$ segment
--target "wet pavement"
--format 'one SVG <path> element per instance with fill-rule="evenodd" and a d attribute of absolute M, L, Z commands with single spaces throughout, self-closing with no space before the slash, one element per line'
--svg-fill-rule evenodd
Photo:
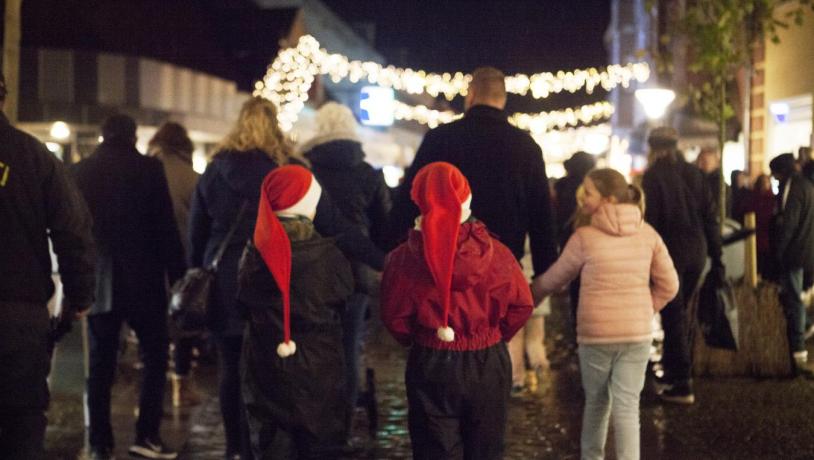
<path fill-rule="evenodd" d="M 649 379 L 642 397 L 642 458 L 685 459 L 727 458 L 750 459 L 814 459 L 814 382 L 803 379 L 696 379 L 696 404 L 687 407 L 662 404 L 657 398 L 654 385 Z M 547 319 L 548 340 L 547 347 L 552 369 L 543 374 L 538 389 L 511 397 L 505 459 L 579 459 L 579 435 L 582 399 L 575 349 L 565 306 L 558 305 Z M 377 399 L 379 404 L 379 429 L 374 439 L 367 434 L 368 423 L 364 411 L 357 411 L 353 443 L 360 448 L 347 459 L 390 459 L 411 458 L 407 426 L 407 412 L 403 379 L 406 352 L 380 330 L 372 333 L 366 359 L 376 370 Z M 84 442 L 82 399 L 81 339 L 74 333 L 64 345 L 54 370 L 54 399 L 49 414 L 48 459 L 76 459 Z M 192 409 L 176 410 L 169 406 L 169 381 L 165 416 L 161 434 L 167 443 L 182 450 L 181 459 L 223 459 L 224 440 L 216 394 L 215 371 L 212 365 L 200 365 L 196 371 L 200 388 L 206 396 L 204 403 Z M 134 367 L 134 347 L 129 347 L 114 390 L 114 420 L 119 458 L 124 458 L 132 436 L 138 372 Z M 612 433 L 608 441 L 607 458 L 614 458 Z"/>

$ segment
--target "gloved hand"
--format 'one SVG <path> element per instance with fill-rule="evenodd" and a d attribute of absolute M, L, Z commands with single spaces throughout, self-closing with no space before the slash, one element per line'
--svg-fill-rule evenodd
<path fill-rule="evenodd" d="M 714 260 L 711 267 L 710 272 L 707 276 L 711 276 L 715 283 L 715 285 L 719 287 L 724 285 L 726 282 L 726 269 L 724 264 L 719 260 Z"/>

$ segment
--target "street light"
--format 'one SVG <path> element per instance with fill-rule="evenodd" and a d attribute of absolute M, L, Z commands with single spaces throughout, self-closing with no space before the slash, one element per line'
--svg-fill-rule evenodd
<path fill-rule="evenodd" d="M 642 105 L 648 119 L 654 120 L 659 119 L 664 116 L 667 108 L 675 98 L 675 93 L 673 90 L 661 88 L 644 88 L 635 90 L 635 97 Z"/>
<path fill-rule="evenodd" d="M 52 124 L 50 131 L 50 135 L 54 138 L 62 141 L 66 140 L 70 137 L 71 133 L 70 128 L 68 124 L 62 121 L 57 121 Z"/>

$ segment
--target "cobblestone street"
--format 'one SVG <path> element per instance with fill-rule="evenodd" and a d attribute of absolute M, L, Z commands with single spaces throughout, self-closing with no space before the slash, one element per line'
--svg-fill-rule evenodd
<path fill-rule="evenodd" d="M 796 459 L 814 458 L 814 422 L 810 416 L 810 408 L 814 403 L 814 382 L 799 379 L 697 379 L 696 384 L 696 404 L 689 407 L 663 405 L 656 397 L 653 384 L 648 382 L 642 400 L 642 458 L 686 459 L 713 458 L 763 459 L 768 458 Z M 505 459 L 579 459 L 579 435 L 582 398 L 574 346 L 561 319 L 565 307 L 560 307 L 548 318 L 549 340 L 547 346 L 553 368 L 542 377 L 538 390 L 511 397 Z M 366 359 L 375 367 L 379 413 L 379 430 L 374 440 L 367 433 L 367 419 L 364 410 L 357 411 L 354 444 L 359 448 L 347 459 L 398 459 L 411 457 L 403 376 L 406 352 L 380 330 Z M 176 410 L 167 405 L 162 434 L 169 445 L 179 447 L 184 459 L 219 460 L 223 458 L 224 443 L 213 366 L 200 365 L 197 371 L 199 383 L 207 397 L 203 405 L 190 409 Z M 55 388 L 48 434 L 49 459 L 76 459 L 83 445 L 81 388 L 66 392 L 64 381 Z M 114 391 L 114 425 L 117 435 L 117 455 L 124 459 L 132 436 L 137 374 L 131 363 L 123 367 Z M 56 372 L 75 371 L 80 364 L 57 365 Z M 608 458 L 614 458 L 611 435 L 608 447 Z"/>

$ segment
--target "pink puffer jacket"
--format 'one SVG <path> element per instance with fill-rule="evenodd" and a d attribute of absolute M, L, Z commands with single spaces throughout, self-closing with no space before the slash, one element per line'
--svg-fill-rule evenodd
<path fill-rule="evenodd" d="M 592 217 L 591 225 L 579 228 L 571 237 L 558 260 L 545 273 L 534 280 L 533 287 L 535 293 L 545 295 L 558 291 L 581 274 L 581 282 L 577 320 L 577 342 L 588 344 L 625 343 L 649 340 L 652 336 L 652 317 L 677 295 L 679 283 L 674 264 L 662 239 L 652 227 L 643 221 L 641 212 L 636 205 L 607 203 L 602 205 Z"/>

